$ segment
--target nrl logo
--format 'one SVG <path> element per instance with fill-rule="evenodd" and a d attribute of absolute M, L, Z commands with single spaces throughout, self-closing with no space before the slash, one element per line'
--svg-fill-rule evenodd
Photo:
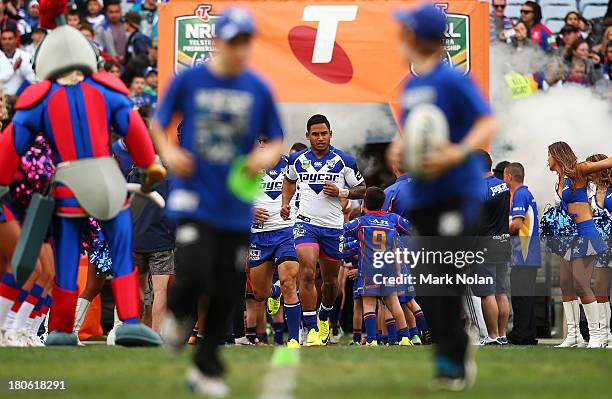
<path fill-rule="evenodd" d="M 301 162 L 301 164 L 304 169 L 308 169 L 311 165 L 311 164 L 310 160 L 305 160 Z"/>
<path fill-rule="evenodd" d="M 180 16 L 175 18 L 175 36 L 174 71 L 178 72 L 183 69 L 200 65 L 210 60 L 214 55 L 216 51 L 213 42 L 215 35 L 215 24 L 219 17 L 215 15 L 211 14 L 212 9 L 212 5 L 208 4 L 200 4 L 195 9 L 193 15 Z"/>
<path fill-rule="evenodd" d="M 435 6 L 439 8 L 447 14 L 447 26 L 443 41 L 443 49 L 442 62 L 451 66 L 466 75 L 470 72 L 470 67 L 470 19 L 469 15 L 456 14 L 446 12 L 449 4 L 445 4 L 436 3 Z M 413 75 L 418 76 L 411 63 L 410 69 Z"/>

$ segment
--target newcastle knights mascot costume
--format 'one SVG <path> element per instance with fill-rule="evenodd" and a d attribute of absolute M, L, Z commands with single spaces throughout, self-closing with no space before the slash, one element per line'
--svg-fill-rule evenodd
<path fill-rule="evenodd" d="M 56 169 L 48 197 L 33 197 L 12 262 L 19 280 L 23 280 L 32 268 L 50 224 L 51 240 L 55 257 L 56 278 L 52 293 L 53 299 L 46 345 L 77 345 L 77 337 L 72 333 L 78 294 L 77 273 L 80 255 L 81 231 L 90 216 L 98 220 L 109 245 L 112 259 L 112 288 L 118 314 L 123 323 L 116 332 L 116 344 L 125 346 L 160 345 L 160 337 L 147 327 L 139 323 L 140 303 L 137 274 L 132 260 L 132 222 L 127 199 L 127 184 L 116 162 L 110 155 L 111 129 L 124 139 L 135 165 L 148 173 L 142 191 L 150 190 L 152 184 L 164 178 L 165 170 L 155 163 L 155 154 L 146 126 L 128 98 L 128 90 L 120 80 L 108 73 L 98 73 L 98 54 L 96 48 L 77 30 L 63 23 L 67 0 L 43 0 L 40 5 L 41 25 L 49 29 L 55 28 L 40 45 L 34 57 L 34 68 L 40 82 L 29 86 L 17 100 L 14 118 L 0 136 L 0 198 L 4 195 L 22 156 L 31 146 L 38 134 L 42 134 L 50 144 Z"/>

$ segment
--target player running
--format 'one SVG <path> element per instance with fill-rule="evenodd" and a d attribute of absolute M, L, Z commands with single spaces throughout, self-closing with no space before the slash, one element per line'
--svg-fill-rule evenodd
<path fill-rule="evenodd" d="M 440 146 L 423 158 L 422 171 L 427 180 L 411 181 L 408 201 L 410 205 L 408 218 L 419 234 L 419 247 L 428 251 L 451 250 L 460 244 L 460 240 L 447 238 L 473 233 L 480 207 L 481 175 L 478 161 L 470 154 L 490 141 L 496 130 L 496 122 L 482 96 L 471 81 L 461 73 L 446 65 L 441 59 L 444 52 L 444 40 L 447 27 L 447 18 L 443 11 L 431 4 L 427 4 L 399 11 L 394 15 L 403 27 L 401 34 L 402 57 L 416 74 L 406 84 L 402 98 L 402 126 L 413 109 L 422 104 L 432 104 L 439 108 L 446 117 L 450 132 L 449 142 Z M 428 313 L 436 316 L 429 320 L 436 340 L 435 357 L 437 380 L 441 388 L 460 391 L 473 382 L 474 366 L 466 355 L 468 339 L 460 320 L 460 315 L 464 288 L 457 284 L 451 287 L 437 286 L 431 290 L 439 295 L 426 297 L 429 304 Z M 427 270 L 435 269 L 440 276 L 449 273 L 456 274 L 459 270 L 452 265 L 428 265 Z M 402 164 L 401 143 L 397 140 L 389 153 L 392 163 Z M 403 133 L 409 136 L 410 130 Z M 423 272 L 417 268 L 415 272 Z"/>
<path fill-rule="evenodd" d="M 377 265 L 377 255 L 395 251 L 397 240 L 400 233 L 407 234 L 410 227 L 409 222 L 398 215 L 381 210 L 385 200 L 385 195 L 383 190 L 377 187 L 369 187 L 366 192 L 363 205 L 366 215 L 357 218 L 344 225 L 344 230 L 347 234 L 358 239 L 360 248 L 359 265 L 361 272 L 361 285 L 363 289 L 362 299 L 363 305 L 363 318 L 367 335 L 367 346 L 379 346 L 376 337 L 376 312 L 377 298 L 382 298 L 385 305 L 397 323 L 399 342 L 400 346 L 413 346 L 409 336 L 410 332 L 405 319 L 404 313 L 397 296 L 397 284 L 393 282 L 386 282 L 385 278 L 396 278 L 400 276 L 399 264 L 394 261 L 390 263 L 385 263 L 381 266 Z M 379 306 L 379 312 L 383 313 L 383 309 Z"/>
<path fill-rule="evenodd" d="M 329 316 L 337 295 L 341 250 L 344 217 L 341 202 L 342 198 L 357 199 L 362 197 L 366 188 L 364 180 L 357 168 L 355 159 L 330 145 L 333 133 L 328 120 L 325 116 L 317 114 L 308 119 L 306 136 L 310 143 L 310 148 L 290 156 L 283 186 L 281 217 L 286 220 L 290 219 L 291 208 L 290 204 L 297 187 L 300 193 L 300 203 L 293 231 L 295 246 L 299 260 L 300 296 L 304 324 L 308 332 L 306 346 L 315 346 L 326 345 L 330 337 Z M 315 280 L 317 260 L 319 261 L 322 279 L 322 299 L 318 316 L 316 311 L 317 295 Z"/>
<path fill-rule="evenodd" d="M 254 23 L 247 11 L 237 7 L 229 7 L 222 12 L 216 22 L 216 36 L 214 40 L 217 55 L 206 64 L 192 68 L 178 74 L 171 83 L 159 107 L 152 129 L 152 135 L 161 156 L 175 175 L 167 203 L 170 216 L 178 222 L 176 235 L 177 251 L 176 281 L 169 293 L 168 306 L 170 313 L 162 325 L 165 343 L 175 348 L 182 348 L 194 323 L 192 313 L 201 297 L 208 299 L 204 340 L 196 346 L 194 364 L 187 372 L 187 384 L 198 394 L 218 397 L 227 396 L 230 391 L 223 379 L 225 369 L 218 352 L 218 347 L 225 339 L 231 311 L 243 297 L 243 267 L 247 252 L 252 212 L 253 186 L 259 186 L 258 172 L 273 166 L 278 160 L 282 150 L 282 132 L 276 106 L 268 87 L 245 66 L 251 53 Z M 183 116 L 182 137 L 179 146 L 168 141 L 165 133 L 174 117 Z M 253 149 L 262 134 L 270 140 L 265 149 Z"/>
<path fill-rule="evenodd" d="M 288 164 L 287 156 L 282 156 L 273 168 L 266 170 L 261 182 L 262 191 L 254 203 L 254 216 L 251 231 L 248 262 L 250 284 L 256 301 L 263 301 L 267 298 L 267 307 L 270 314 L 274 315 L 279 311 L 281 292 L 284 299 L 283 309 L 288 325 L 288 337 L 287 348 L 300 348 L 299 339 L 299 332 L 301 317 L 301 307 L 297 294 L 297 277 L 299 266 L 294 245 L 293 230 L 295 212 L 287 219 L 281 218 L 282 192 L 284 177 L 283 172 Z M 274 272 L 278 268 L 278 282 L 270 287 Z M 268 140 L 263 137 L 259 139 L 260 148 L 265 148 Z"/>

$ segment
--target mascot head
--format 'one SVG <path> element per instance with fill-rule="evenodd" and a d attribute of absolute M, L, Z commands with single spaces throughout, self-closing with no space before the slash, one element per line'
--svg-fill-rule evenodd
<path fill-rule="evenodd" d="M 51 79 L 75 70 L 81 71 L 86 74 L 97 72 L 99 54 L 95 46 L 76 29 L 65 24 L 64 16 L 67 6 L 67 0 L 41 0 L 40 5 L 40 23 L 43 28 L 53 29 L 38 46 L 33 62 L 36 75 L 42 80 Z"/>

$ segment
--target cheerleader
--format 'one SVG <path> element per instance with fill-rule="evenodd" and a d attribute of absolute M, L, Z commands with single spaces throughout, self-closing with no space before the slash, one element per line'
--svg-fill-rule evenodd
<path fill-rule="evenodd" d="M 39 136 L 31 147 L 21 159 L 21 163 L 17 173 L 9 188 L 9 195 L 0 202 L 0 346 L 31 347 L 45 346 L 38 337 L 39 328 L 45 319 L 49 309 L 51 299 L 50 292 L 55 273 L 52 248 L 48 242 L 44 243 L 33 271 L 23 285 L 19 287 L 12 273 L 11 262 L 21 231 L 21 224 L 33 193 L 42 193 L 47 190 L 54 168 L 49 147 L 43 137 Z"/>
<path fill-rule="evenodd" d="M 548 159 L 549 169 L 557 173 L 559 178 L 556 189 L 559 196 L 566 205 L 569 213 L 576 224 L 577 236 L 573 242 L 570 255 L 569 268 L 567 263 L 562 263 L 561 276 L 562 284 L 564 277 L 571 276 L 573 292 L 564 293 L 564 310 L 568 324 L 568 336 L 561 346 L 577 346 L 580 342 L 578 325 L 579 321 L 578 303 L 575 296 L 580 298 L 587 319 L 590 338 L 588 348 L 599 348 L 602 344 L 599 335 L 599 307 L 590 285 L 596 255 L 603 253 L 606 249 L 606 244 L 600 236 L 595 226 L 587 192 L 588 175 L 612 167 L 612 157 L 596 162 L 587 162 L 577 163 L 577 158 L 570 146 L 564 142 L 557 142 L 550 145 L 548 149 Z"/>
<path fill-rule="evenodd" d="M 595 225 L 601 235 L 607 242 L 608 246 L 608 250 L 597 256 L 595 266 L 595 295 L 599 307 L 600 327 L 599 335 L 602 346 L 606 346 L 612 349 L 612 336 L 610 333 L 610 322 L 611 312 L 609 299 L 610 285 L 612 274 L 612 170 L 608 169 L 589 175 L 589 179 L 592 183 L 590 193 L 590 199 Z M 587 162 L 598 162 L 608 158 L 602 154 L 596 154 L 587 158 Z"/>

